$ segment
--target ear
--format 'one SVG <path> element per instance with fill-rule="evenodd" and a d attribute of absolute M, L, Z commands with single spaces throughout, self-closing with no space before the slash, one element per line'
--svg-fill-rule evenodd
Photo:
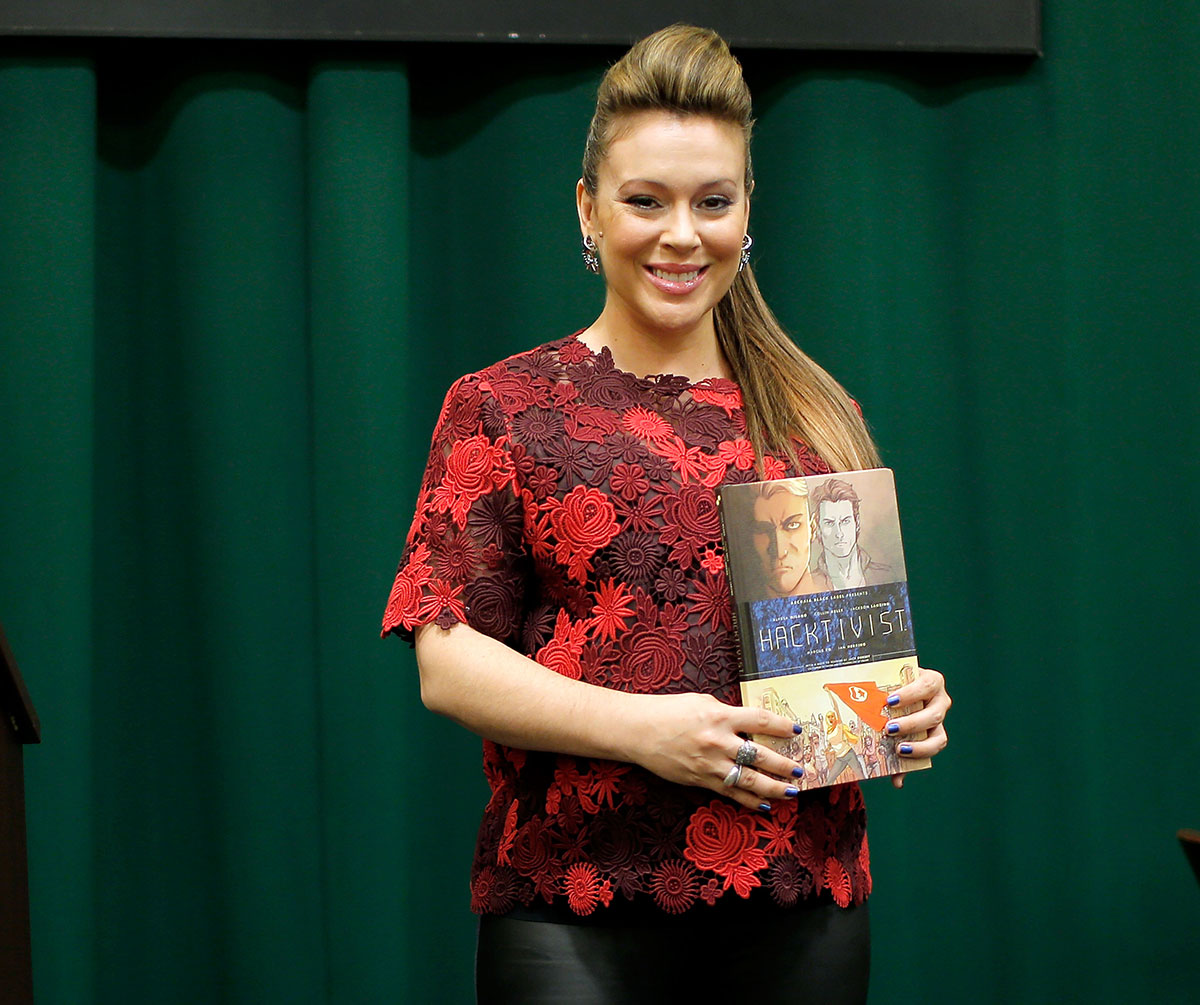
<path fill-rule="evenodd" d="M 582 178 L 577 181 L 576 193 L 577 209 L 581 231 L 581 236 L 585 237 L 594 231 L 594 222 L 595 206 L 593 198 L 587 191 Z"/>

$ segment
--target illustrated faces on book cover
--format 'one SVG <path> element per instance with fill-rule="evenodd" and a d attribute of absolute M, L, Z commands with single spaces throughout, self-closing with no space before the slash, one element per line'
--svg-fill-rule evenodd
<path fill-rule="evenodd" d="M 810 500 L 814 510 L 815 524 L 815 534 L 827 554 L 842 559 L 849 557 L 857 546 L 860 529 L 859 497 L 854 488 L 849 482 L 838 478 L 831 478 L 818 487 Z"/>
<path fill-rule="evenodd" d="M 754 503 L 752 530 L 754 549 L 759 558 L 766 588 L 773 596 L 787 596 L 793 594 L 808 572 L 811 532 L 807 497 L 786 490 L 781 486 L 778 490 L 757 497 Z"/>
<path fill-rule="evenodd" d="M 852 501 L 845 499 L 838 501 L 822 501 L 819 505 L 816 523 L 823 547 L 828 553 L 840 558 L 846 558 L 852 553 L 857 543 L 858 531 L 857 522 Z"/>
<path fill-rule="evenodd" d="M 588 193 L 581 180 L 577 188 L 577 203 L 582 233 L 596 243 L 607 288 L 605 318 L 635 332 L 689 334 L 705 325 L 711 331 L 711 310 L 726 293 L 737 273 L 743 237 L 748 227 L 749 202 L 745 182 L 746 159 L 744 134 L 740 126 L 701 116 L 683 116 L 649 109 L 619 119 L 598 172 L 596 193 Z"/>

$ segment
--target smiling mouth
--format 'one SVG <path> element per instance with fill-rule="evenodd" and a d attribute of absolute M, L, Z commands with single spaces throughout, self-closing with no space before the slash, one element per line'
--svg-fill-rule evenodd
<path fill-rule="evenodd" d="M 698 269 L 685 272 L 671 272 L 658 268 L 650 267 L 651 273 L 658 278 L 669 281 L 680 282 L 687 282 L 698 278 L 703 269 Z"/>

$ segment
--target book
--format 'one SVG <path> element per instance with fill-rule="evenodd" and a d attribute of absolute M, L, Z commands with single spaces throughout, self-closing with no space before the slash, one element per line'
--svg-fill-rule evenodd
<path fill-rule="evenodd" d="M 736 631 L 740 644 L 742 701 L 745 706 L 769 708 L 799 724 L 803 730 L 792 739 L 757 735 L 752 738 L 803 764 L 806 773 L 797 785 L 807 789 L 925 769 L 930 760 L 897 757 L 897 740 L 886 733 L 887 722 L 919 707 L 887 708 L 888 694 L 916 678 L 918 669 L 893 473 L 888 468 L 720 486 L 717 490 Z"/>

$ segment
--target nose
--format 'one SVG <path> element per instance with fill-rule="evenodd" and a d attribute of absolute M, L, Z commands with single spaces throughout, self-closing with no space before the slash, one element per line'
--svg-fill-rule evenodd
<path fill-rule="evenodd" d="M 788 541 L 787 536 L 782 529 L 777 529 L 774 536 L 774 556 L 777 558 L 784 555 L 787 551 L 788 547 Z"/>
<path fill-rule="evenodd" d="M 663 237 L 664 244 L 677 249 L 690 250 L 696 247 L 699 243 L 699 236 L 691 208 L 689 204 L 680 204 L 675 206 L 670 214 Z"/>

